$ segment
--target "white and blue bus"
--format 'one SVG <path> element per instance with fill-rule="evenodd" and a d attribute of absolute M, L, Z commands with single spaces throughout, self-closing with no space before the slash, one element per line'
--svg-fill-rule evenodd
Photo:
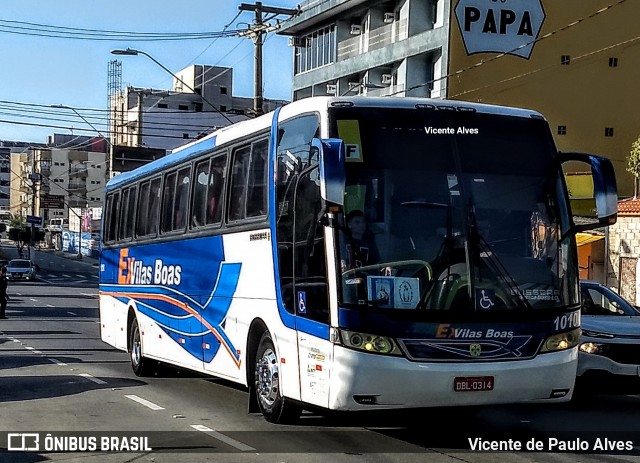
<path fill-rule="evenodd" d="M 296 418 L 305 407 L 333 410 L 366 410 L 528 402 L 559 402 L 571 399 L 576 372 L 580 326 L 576 232 L 615 223 L 617 211 L 616 183 L 610 161 L 583 153 L 557 153 L 547 121 L 535 111 L 460 102 L 407 98 L 319 97 L 294 102 L 263 116 L 226 127 L 145 166 L 113 178 L 107 185 L 102 231 L 100 274 L 101 339 L 129 353 L 135 374 L 146 375 L 162 362 L 233 381 L 249 387 L 249 411 L 261 411 L 271 423 Z M 579 199 L 586 218 L 574 220 L 566 174 L 587 171 L 592 197 Z M 365 217 L 369 247 L 354 243 L 347 216 Z"/>

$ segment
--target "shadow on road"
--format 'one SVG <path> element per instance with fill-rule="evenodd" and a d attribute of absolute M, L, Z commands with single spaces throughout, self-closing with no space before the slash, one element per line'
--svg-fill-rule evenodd
<path fill-rule="evenodd" d="M 0 402 L 13 402 L 60 397 L 78 394 L 93 390 L 104 389 L 137 387 L 146 385 L 146 382 L 128 378 L 104 378 L 105 384 L 99 384 L 77 375 L 48 375 L 46 376 L 22 376 L 0 377 Z"/>

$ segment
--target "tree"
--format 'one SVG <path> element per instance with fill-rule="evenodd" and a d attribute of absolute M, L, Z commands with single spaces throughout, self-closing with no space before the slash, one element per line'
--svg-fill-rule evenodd
<path fill-rule="evenodd" d="M 640 176 L 640 137 L 635 141 L 633 141 L 630 153 L 628 159 L 627 171 L 634 176 L 634 198 L 636 198 L 638 194 L 638 184 Z"/>
<path fill-rule="evenodd" d="M 11 225 L 9 229 L 9 239 L 14 242 L 18 251 L 18 255 L 22 256 L 25 244 L 30 243 L 31 241 L 31 227 L 28 227 L 26 223 L 22 217 L 14 217 L 11 221 Z M 44 240 L 44 230 L 35 227 L 34 236 L 34 242 Z"/>

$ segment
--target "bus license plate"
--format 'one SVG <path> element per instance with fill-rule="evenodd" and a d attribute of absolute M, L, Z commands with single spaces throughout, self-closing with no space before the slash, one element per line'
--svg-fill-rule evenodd
<path fill-rule="evenodd" d="M 477 376 L 473 377 L 454 377 L 454 391 L 459 392 L 488 391 L 493 390 L 494 384 L 494 376 Z"/>

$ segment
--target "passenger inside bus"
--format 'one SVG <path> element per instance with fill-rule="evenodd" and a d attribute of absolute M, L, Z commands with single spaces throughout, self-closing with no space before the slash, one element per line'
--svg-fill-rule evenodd
<path fill-rule="evenodd" d="M 343 271 L 353 268 L 362 267 L 374 264 L 380 262 L 380 255 L 373 235 L 367 228 L 367 222 L 363 211 L 356 209 L 349 212 L 346 217 L 347 231 L 345 235 L 345 253 L 341 254 L 347 259 L 342 261 L 342 267 Z"/>

